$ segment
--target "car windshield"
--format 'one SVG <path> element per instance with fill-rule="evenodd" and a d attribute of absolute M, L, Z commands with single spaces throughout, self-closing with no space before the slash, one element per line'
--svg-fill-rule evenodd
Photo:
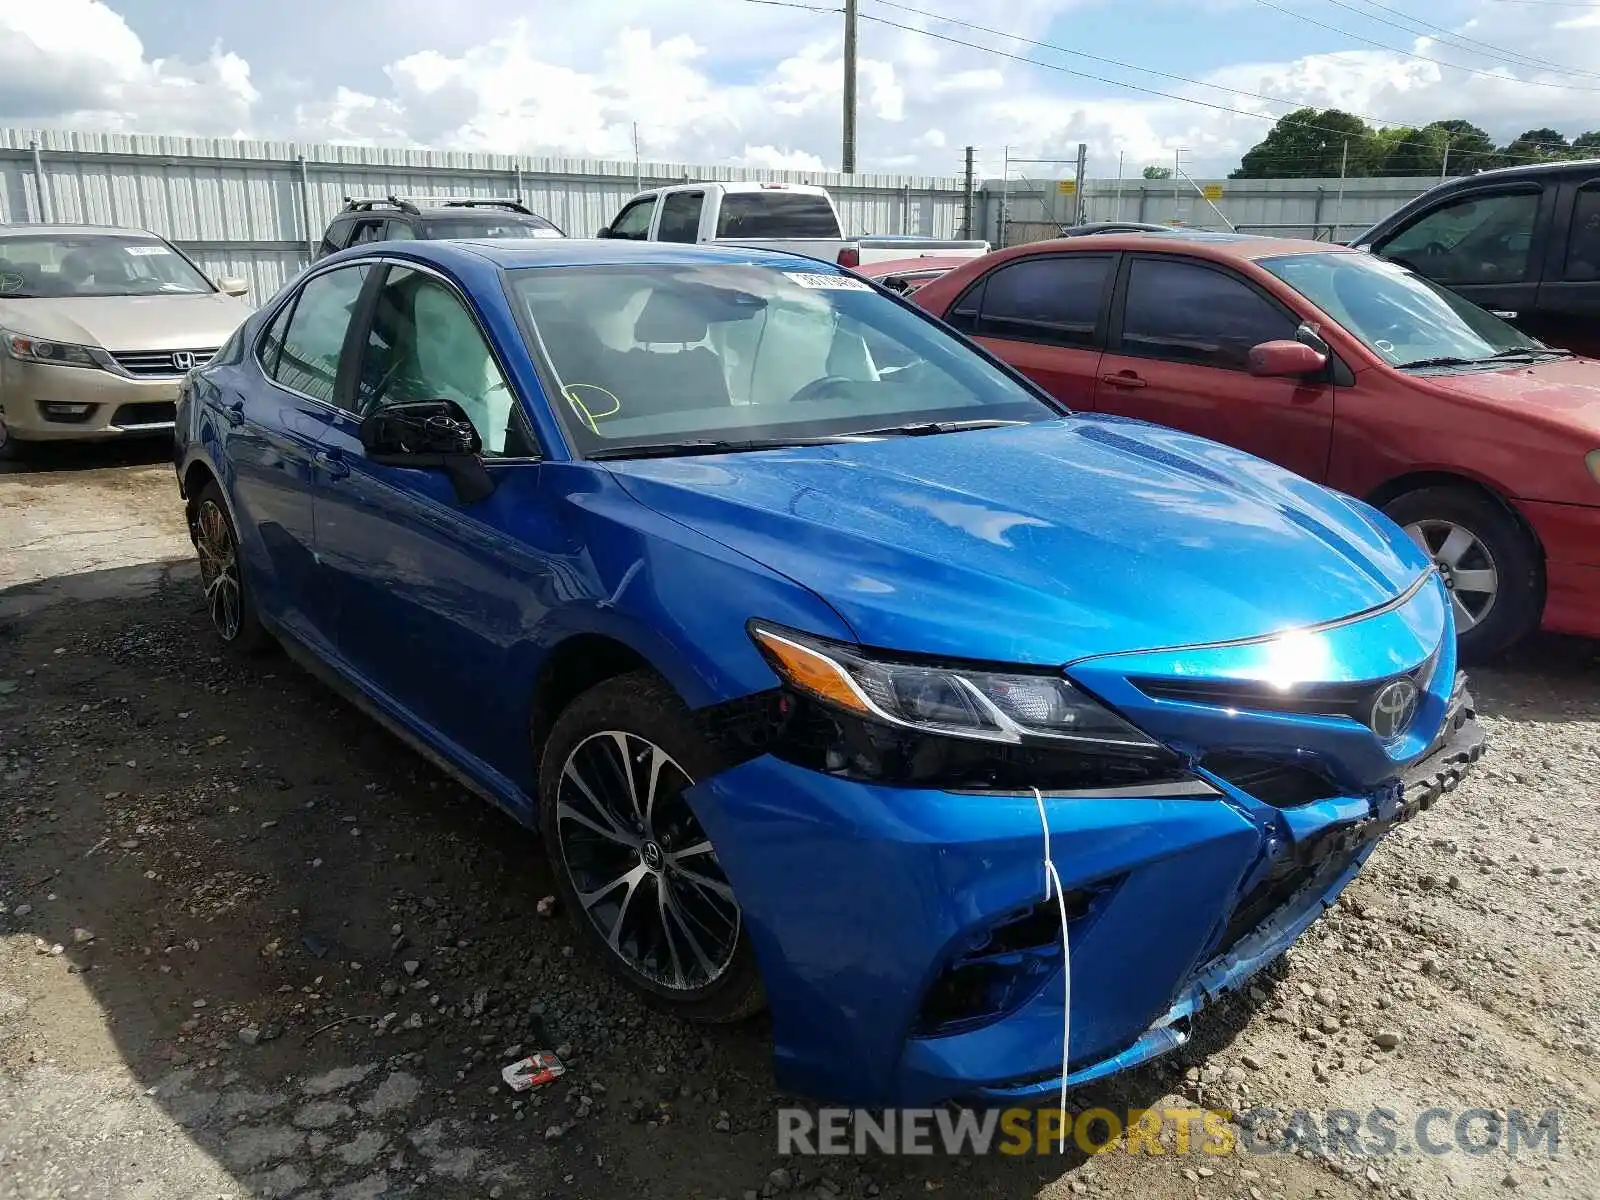
<path fill-rule="evenodd" d="M 929 321 L 851 276 L 743 264 L 676 264 L 522 269 L 509 272 L 510 290 L 528 318 L 562 404 L 557 406 L 573 440 L 583 454 L 693 442 L 795 440 L 865 433 L 899 425 L 944 422 L 1002 423 L 1048 420 L 1060 414 L 1017 381 Z"/>
<path fill-rule="evenodd" d="M 1477 305 L 1401 266 L 1361 252 L 1322 252 L 1264 258 L 1258 264 L 1288 284 L 1394 365 L 1450 362 L 1489 362 L 1516 351 L 1543 351 L 1541 344 Z"/>
<path fill-rule="evenodd" d="M 160 239 L 96 234 L 13 235 L 0 238 L 0 299 L 129 296 L 164 294 L 204 294 L 214 292 L 213 286 L 189 261 Z"/>
<path fill-rule="evenodd" d="M 429 236 L 436 239 L 555 238 L 564 236 L 555 225 L 542 217 L 501 213 L 475 215 L 431 219 L 425 223 Z"/>

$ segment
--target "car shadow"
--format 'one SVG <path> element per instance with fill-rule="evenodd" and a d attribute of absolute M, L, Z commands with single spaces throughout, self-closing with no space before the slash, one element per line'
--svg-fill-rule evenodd
<path fill-rule="evenodd" d="M 1491 716 L 1550 723 L 1600 720 L 1600 642 L 1558 635 L 1537 635 L 1491 662 L 1467 669 L 1471 688 L 1481 713 Z"/>
<path fill-rule="evenodd" d="M 19 449 L 14 444 L 10 453 L 0 457 L 0 474 L 43 474 L 86 471 L 129 466 L 147 465 L 170 461 L 172 456 L 171 436 L 146 436 L 96 442 L 51 442 L 29 443 Z"/>
<path fill-rule="evenodd" d="M 725 1196 L 789 1189 L 848 1195 L 1024 1197 L 1094 1164 L 1077 1145 L 1063 1155 L 803 1158 L 778 1155 L 776 1108 L 808 1103 L 779 1093 L 772 1079 L 770 1030 L 762 1020 L 721 1028 L 695 1027 L 652 1010 L 577 947 L 566 914 L 541 915 L 555 887 L 535 836 L 465 791 L 277 652 L 246 660 L 226 654 L 212 637 L 194 587 L 149 584 L 140 567 L 95 573 L 97 598 L 49 605 L 0 621 L 0 784 L 15 799 L 0 810 L 0 1053 L 17 1067 L 15 1089 L 81 1087 L 87 1097 L 133 1085 L 145 1108 L 97 1128 L 83 1096 L 73 1119 L 22 1131 L 52 1163 L 11 1156 L 19 1187 L 48 1170 L 54 1195 L 74 1180 L 114 1180 L 135 1169 L 162 1194 L 199 1194 L 193 1171 L 252 1196 Z M 1071 1096 L 1076 1110 L 1151 1108 L 1174 1094 L 1215 1102 L 1185 1071 L 1231 1041 L 1253 1015 L 1250 1000 L 1230 997 L 1205 1016 L 1186 1050 Z M 502 1086 L 500 1068 L 518 1053 L 560 1049 L 569 1073 L 519 1097 Z M 108 1131 L 134 1120 L 159 1121 L 171 1153 L 142 1162 Z"/>

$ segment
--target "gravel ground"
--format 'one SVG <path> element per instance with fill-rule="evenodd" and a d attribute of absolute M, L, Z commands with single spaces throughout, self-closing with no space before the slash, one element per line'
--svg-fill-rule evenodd
<path fill-rule="evenodd" d="M 1360 1156 L 1335 1145 L 1269 1155 L 1231 1154 L 799 1159 L 778 1156 L 769 1033 L 762 1022 L 708 1032 L 647 1010 L 576 949 L 564 917 L 538 915 L 553 886 L 537 840 L 460 789 L 278 655 L 241 665 L 218 654 L 199 606 L 169 471 L 158 457 L 98 452 L 0 480 L 0 1197 L 606 1197 L 1119 1196 L 1169 1198 L 1591 1196 L 1600 1195 L 1600 787 L 1600 649 L 1546 640 L 1475 679 L 1493 749 L 1468 784 L 1386 841 L 1340 903 L 1248 994 L 1209 1013 L 1183 1052 L 1073 1098 L 1077 1107 L 1216 1107 L 1236 1114 L 1235 1132 L 1271 1136 L 1295 1109 L 1396 1110 L 1402 1146 L 1422 1109 L 1560 1111 L 1560 1152 Z M 518 1097 L 499 1084 L 501 1065 L 534 1048 L 556 1048 L 571 1065 L 563 1080 Z"/>

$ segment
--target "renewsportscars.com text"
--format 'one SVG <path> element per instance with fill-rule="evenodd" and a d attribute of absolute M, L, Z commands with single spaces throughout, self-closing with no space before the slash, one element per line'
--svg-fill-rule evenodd
<path fill-rule="evenodd" d="M 1057 1109 L 920 1109 L 874 1110 L 784 1108 L 778 1111 L 778 1149 L 781 1154 L 1016 1155 L 1056 1153 L 1071 1145 L 1088 1154 L 1114 1152 L 1155 1155 L 1267 1155 L 1311 1150 L 1377 1158 L 1395 1155 L 1557 1155 L 1560 1144 L 1560 1110 L 1550 1109 L 1536 1113 L 1431 1107 L 1406 1116 L 1381 1106 L 1364 1112 L 1347 1109 L 1277 1111 L 1260 1107 L 1243 1113 L 1194 1108 L 1112 1110 L 1096 1107 L 1062 1120 Z"/>

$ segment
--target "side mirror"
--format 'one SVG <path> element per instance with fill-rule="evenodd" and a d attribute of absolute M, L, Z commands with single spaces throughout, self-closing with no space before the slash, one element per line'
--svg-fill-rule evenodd
<path fill-rule="evenodd" d="M 595 239 L 606 239 L 611 237 L 610 226 L 603 226 L 595 234 Z"/>
<path fill-rule="evenodd" d="M 235 277 L 225 277 L 217 280 L 217 285 L 222 292 L 233 297 L 245 297 L 250 290 L 248 281 Z"/>
<path fill-rule="evenodd" d="M 481 461 L 482 440 L 461 405 L 446 398 L 397 404 L 376 410 L 362 421 L 358 432 L 368 460 L 378 465 L 420 469 L 441 469 L 449 476 L 462 503 L 473 503 L 486 498 L 494 489 L 494 480 Z"/>
<path fill-rule="evenodd" d="M 1298 341 L 1285 339 L 1265 342 L 1252 347 L 1248 356 L 1248 368 L 1250 375 L 1258 377 L 1302 377 L 1324 369 L 1328 361 L 1328 356 Z"/>

